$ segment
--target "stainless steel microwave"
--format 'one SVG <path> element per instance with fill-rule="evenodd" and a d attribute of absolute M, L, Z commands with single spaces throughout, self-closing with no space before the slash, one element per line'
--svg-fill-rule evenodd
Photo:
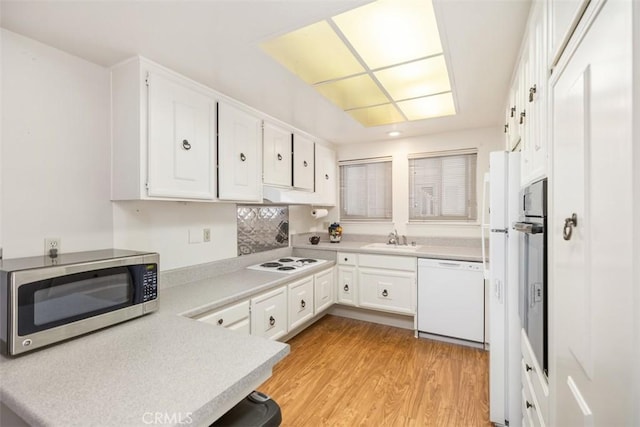
<path fill-rule="evenodd" d="M 113 249 L 63 254 L 55 258 L 43 257 L 18 258 L 0 261 L 0 354 L 16 355 L 116 324 L 158 310 L 158 271 L 159 255 L 155 253 Z"/>

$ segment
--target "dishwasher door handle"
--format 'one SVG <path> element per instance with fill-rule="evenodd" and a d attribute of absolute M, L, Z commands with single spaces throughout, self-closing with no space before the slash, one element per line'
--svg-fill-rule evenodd
<path fill-rule="evenodd" d="M 449 267 L 460 267 L 461 265 L 460 263 L 450 262 L 439 262 L 438 264 L 442 266 Z"/>

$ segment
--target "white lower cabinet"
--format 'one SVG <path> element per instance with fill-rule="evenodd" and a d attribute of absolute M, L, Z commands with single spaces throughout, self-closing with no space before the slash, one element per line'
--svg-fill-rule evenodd
<path fill-rule="evenodd" d="M 314 276 L 309 276 L 309 277 L 299 280 L 288 285 L 288 308 L 289 330 L 292 330 L 310 319 L 314 316 Z"/>
<path fill-rule="evenodd" d="M 521 347 L 522 361 L 521 365 L 522 387 L 523 398 L 522 405 L 523 418 L 527 420 L 528 424 L 534 426 L 544 426 L 548 424 L 549 416 L 549 388 L 546 377 L 542 371 L 528 340 L 526 333 L 523 328 L 521 335 Z"/>
<path fill-rule="evenodd" d="M 288 332 L 287 311 L 287 287 L 283 286 L 274 290 L 251 299 L 251 334 L 254 335 L 272 339 L 277 339 L 283 336 Z"/>
<path fill-rule="evenodd" d="M 357 297 L 357 284 L 356 267 L 352 266 L 343 266 L 341 265 L 337 267 L 338 274 L 337 272 L 338 279 L 337 284 L 337 302 L 341 304 L 350 305 L 356 305 Z"/>
<path fill-rule="evenodd" d="M 334 267 L 325 271 L 323 271 L 314 275 L 314 297 L 315 315 L 329 308 L 335 301 L 334 294 L 335 285 L 334 274 Z"/>
<path fill-rule="evenodd" d="M 416 314 L 416 258 L 408 257 L 377 255 L 368 255 L 360 254 L 358 260 L 358 281 L 359 305 L 363 307 L 403 314 Z"/>
<path fill-rule="evenodd" d="M 227 328 L 227 329 L 246 335 L 250 335 L 250 302 L 247 300 L 229 306 L 197 318 L 197 320 L 207 323 Z"/>

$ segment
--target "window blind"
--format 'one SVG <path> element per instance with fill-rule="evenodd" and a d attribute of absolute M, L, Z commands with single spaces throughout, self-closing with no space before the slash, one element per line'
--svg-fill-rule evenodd
<path fill-rule="evenodd" d="M 440 153 L 423 157 L 409 156 L 409 220 L 417 221 L 448 220 L 475 220 L 477 216 L 476 183 L 476 171 L 477 153 L 462 154 L 457 153 L 449 155 Z"/>
<path fill-rule="evenodd" d="M 341 162 L 340 167 L 340 195 L 341 199 L 340 210 L 341 220 L 392 220 L 392 164 L 390 159 L 373 159 L 369 161 L 365 160 Z"/>

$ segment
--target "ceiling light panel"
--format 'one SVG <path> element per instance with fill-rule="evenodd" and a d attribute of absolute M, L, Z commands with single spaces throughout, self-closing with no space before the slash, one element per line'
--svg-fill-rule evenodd
<path fill-rule="evenodd" d="M 316 90 L 344 110 L 364 107 L 388 103 L 389 99 L 379 88 L 369 75 L 364 74 L 354 77 L 314 86 Z"/>
<path fill-rule="evenodd" d="M 446 64 L 443 55 L 442 55 L 398 66 L 385 69 L 374 73 L 375 76 L 392 98 L 396 101 L 436 94 L 449 91 L 451 90 Z"/>
<path fill-rule="evenodd" d="M 442 48 L 432 4 L 430 0 L 379 0 L 374 2 L 333 17 L 334 22 L 370 69 L 376 69 L 442 53 Z"/>
<path fill-rule="evenodd" d="M 401 113 L 391 104 L 387 104 L 378 106 L 359 109 L 347 111 L 352 117 L 366 127 L 396 123 L 405 121 L 405 119 Z"/>
<path fill-rule="evenodd" d="M 322 21 L 262 43 L 261 47 L 283 65 L 306 82 L 312 84 L 331 80 L 364 72 L 363 67 L 353 55 L 331 27 L 328 22 Z"/>
<path fill-rule="evenodd" d="M 407 117 L 410 120 L 417 120 L 452 115 L 456 114 L 452 93 L 447 93 L 404 101 L 396 103 L 398 106 Z"/>

